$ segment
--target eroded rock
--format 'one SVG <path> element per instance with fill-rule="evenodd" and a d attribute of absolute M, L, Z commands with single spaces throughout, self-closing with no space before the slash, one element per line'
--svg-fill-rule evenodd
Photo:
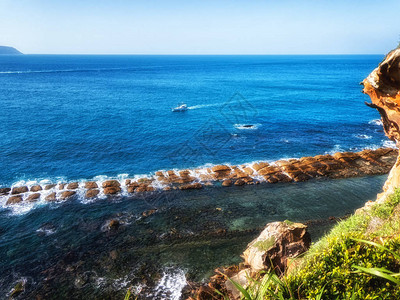
<path fill-rule="evenodd" d="M 249 265 L 252 271 L 256 272 L 267 269 L 273 268 L 278 274 L 282 274 L 286 270 L 288 259 L 293 258 L 307 251 L 311 243 L 311 239 L 309 234 L 307 231 L 307 226 L 299 223 L 293 223 L 285 221 L 287 222 L 277 222 L 269 223 L 259 236 L 249 244 L 243 255 L 244 260 L 246 265 Z"/>
<path fill-rule="evenodd" d="M 11 190 L 11 188 L 0 188 L 0 196 L 4 195 L 8 195 Z"/>
<path fill-rule="evenodd" d="M 33 193 L 35 194 L 30 194 L 26 199 L 26 201 L 31 202 L 37 201 L 40 198 L 41 194 L 39 193 Z"/>
<path fill-rule="evenodd" d="M 99 193 L 100 191 L 97 189 L 88 189 L 90 190 L 86 191 L 85 197 L 88 198 L 92 198 L 96 197 Z"/>
<path fill-rule="evenodd" d="M 7 201 L 6 204 L 7 205 L 16 204 L 22 202 L 22 195 L 19 195 L 15 196 L 10 196 Z"/>
<path fill-rule="evenodd" d="M 16 195 L 14 194 L 19 194 L 23 193 L 28 192 L 28 187 L 26 186 L 22 186 L 20 187 L 14 187 L 11 192 L 11 194 Z"/>
<path fill-rule="evenodd" d="M 66 191 L 62 192 L 62 193 L 60 197 L 60 199 L 64 200 L 69 198 L 76 194 L 76 192 L 74 191 Z"/>
<path fill-rule="evenodd" d="M 30 190 L 32 192 L 37 192 L 42 190 L 42 187 L 39 185 L 35 185 L 31 187 Z"/>
<path fill-rule="evenodd" d="M 93 181 L 88 181 L 90 182 L 85 182 L 85 188 L 89 190 L 92 189 L 96 189 L 98 188 L 98 184 L 97 183 Z"/>

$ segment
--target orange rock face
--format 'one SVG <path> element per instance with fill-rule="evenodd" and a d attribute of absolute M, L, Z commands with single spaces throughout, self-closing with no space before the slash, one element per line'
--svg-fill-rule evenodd
<path fill-rule="evenodd" d="M 400 48 L 397 48 L 389 53 L 376 69 L 372 71 L 367 78 L 363 80 L 362 85 L 364 86 L 363 91 L 366 94 L 370 96 L 372 103 L 367 105 L 378 110 L 381 116 L 385 133 L 391 140 L 395 141 L 398 147 L 400 140 Z M 385 199 L 386 196 L 394 191 L 394 189 L 400 187 L 400 161 L 398 157 L 397 160 L 389 175 L 384 187 L 384 194 L 379 197 L 379 199 Z"/>

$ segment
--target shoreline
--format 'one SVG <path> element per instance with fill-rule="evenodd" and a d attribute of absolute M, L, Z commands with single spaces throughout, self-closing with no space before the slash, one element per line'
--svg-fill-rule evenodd
<path fill-rule="evenodd" d="M 239 165 L 215 165 L 211 167 L 177 170 L 161 170 L 147 176 L 139 175 L 132 178 L 123 176 L 117 179 L 105 178 L 89 181 L 88 180 L 67 182 L 49 182 L 43 183 L 32 181 L 27 183 L 18 182 L 10 187 L 0 188 L 0 205 L 4 207 L 29 203 L 44 202 L 64 201 L 77 196 L 89 200 L 98 198 L 103 199 L 108 197 L 125 196 L 162 191 L 200 189 L 206 186 L 220 186 L 224 187 L 250 185 L 264 183 L 269 184 L 306 181 L 311 179 L 330 178 L 334 179 L 387 174 L 394 164 L 397 158 L 398 150 L 391 148 L 380 148 L 375 150 L 368 149 L 358 152 L 340 152 L 297 159 L 280 160 L 273 162 L 257 162 Z"/>

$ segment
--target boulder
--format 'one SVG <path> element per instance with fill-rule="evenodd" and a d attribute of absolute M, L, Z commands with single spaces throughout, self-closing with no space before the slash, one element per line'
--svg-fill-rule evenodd
<path fill-rule="evenodd" d="M 79 183 L 77 182 L 71 182 L 73 183 L 69 183 L 67 186 L 68 191 L 69 190 L 73 190 L 78 188 L 79 187 Z"/>
<path fill-rule="evenodd" d="M 257 162 L 259 163 L 254 163 L 252 166 L 253 169 L 257 172 L 262 169 L 269 166 L 269 164 L 265 162 Z"/>
<path fill-rule="evenodd" d="M 90 189 L 86 191 L 85 197 L 88 198 L 92 198 L 96 197 L 99 193 L 100 191 L 97 189 Z"/>
<path fill-rule="evenodd" d="M 64 200 L 69 198 L 76 194 L 76 192 L 74 191 L 65 191 L 61 194 L 60 199 Z"/>
<path fill-rule="evenodd" d="M 235 181 L 234 185 L 237 186 L 241 186 L 245 184 L 245 181 L 243 179 L 239 179 Z"/>
<path fill-rule="evenodd" d="M 113 187 L 114 188 L 119 188 L 120 186 L 120 182 L 116 180 L 107 180 L 102 183 L 102 187 L 105 188 Z"/>
<path fill-rule="evenodd" d="M 45 186 L 45 190 L 48 190 L 53 188 L 57 185 L 55 184 L 49 184 Z"/>
<path fill-rule="evenodd" d="M 154 187 L 151 186 L 147 184 L 140 184 L 135 190 L 135 192 L 150 192 L 154 191 Z"/>
<path fill-rule="evenodd" d="M 200 183 L 191 183 L 193 184 L 188 184 L 180 186 L 179 189 L 182 190 L 196 189 L 200 189 L 204 186 Z"/>
<path fill-rule="evenodd" d="M 0 196 L 4 195 L 8 195 L 11 190 L 11 188 L 0 188 Z"/>
<path fill-rule="evenodd" d="M 15 204 L 22 202 L 22 196 L 20 195 L 16 195 L 18 196 L 13 196 L 9 197 L 6 203 L 6 205 Z"/>
<path fill-rule="evenodd" d="M 110 195 L 119 193 L 121 190 L 122 189 L 118 186 L 108 186 L 110 187 L 105 187 L 103 191 L 105 195 Z M 104 182 L 103 185 L 104 187 Z"/>
<path fill-rule="evenodd" d="M 35 194 L 30 194 L 26 199 L 26 201 L 31 202 L 37 201 L 37 199 L 39 199 L 41 195 L 40 193 L 33 193 Z"/>
<path fill-rule="evenodd" d="M 63 190 L 65 188 L 66 184 L 65 183 L 61 183 L 58 185 L 58 189 L 61 190 Z"/>
<path fill-rule="evenodd" d="M 88 181 L 90 182 L 85 182 L 85 188 L 89 190 L 92 189 L 96 189 L 98 188 L 98 184 L 97 183 L 93 181 Z"/>
<path fill-rule="evenodd" d="M 224 165 L 216 165 L 211 168 L 212 172 L 229 172 L 231 171 L 231 167 Z"/>
<path fill-rule="evenodd" d="M 22 186 L 20 187 L 14 187 L 11 192 L 11 194 L 16 195 L 14 194 L 19 194 L 23 193 L 28 192 L 28 187 L 26 186 Z"/>
<path fill-rule="evenodd" d="M 37 192 L 42 190 L 42 187 L 39 185 L 35 185 L 31 187 L 30 190 L 32 192 Z"/>
<path fill-rule="evenodd" d="M 269 223 L 258 237 L 249 244 L 243 254 L 243 257 L 246 265 L 250 266 L 251 270 L 255 272 L 273 268 L 278 274 L 282 274 L 287 268 L 288 259 L 294 258 L 308 250 L 311 243 L 311 239 L 309 234 L 307 231 L 307 226 L 302 224 L 287 221 L 283 222 L 277 222 Z"/>
<path fill-rule="evenodd" d="M 45 197 L 45 200 L 51 202 L 51 201 L 55 201 L 56 199 L 56 194 L 57 193 L 53 192 L 51 193 Z"/>
<path fill-rule="evenodd" d="M 232 185 L 232 180 L 228 179 L 227 179 L 222 182 L 222 186 L 227 187 Z"/>

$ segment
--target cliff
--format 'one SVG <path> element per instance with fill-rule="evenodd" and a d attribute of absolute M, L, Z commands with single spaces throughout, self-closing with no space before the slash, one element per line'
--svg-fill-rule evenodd
<path fill-rule="evenodd" d="M 0 46 L 0 55 L 21 55 L 22 53 L 16 49 L 12 47 L 4 46 Z"/>
<path fill-rule="evenodd" d="M 370 96 L 372 103 L 365 103 L 371 107 L 377 109 L 381 116 L 385 133 L 391 140 L 395 141 L 397 146 L 399 146 L 400 138 L 400 48 L 397 48 L 389 53 L 379 65 L 362 83 L 364 93 Z M 397 160 L 390 173 L 388 179 L 383 188 L 384 192 L 378 196 L 378 201 L 384 201 L 388 195 L 392 194 L 396 188 L 400 187 L 400 161 L 398 157 Z"/>

